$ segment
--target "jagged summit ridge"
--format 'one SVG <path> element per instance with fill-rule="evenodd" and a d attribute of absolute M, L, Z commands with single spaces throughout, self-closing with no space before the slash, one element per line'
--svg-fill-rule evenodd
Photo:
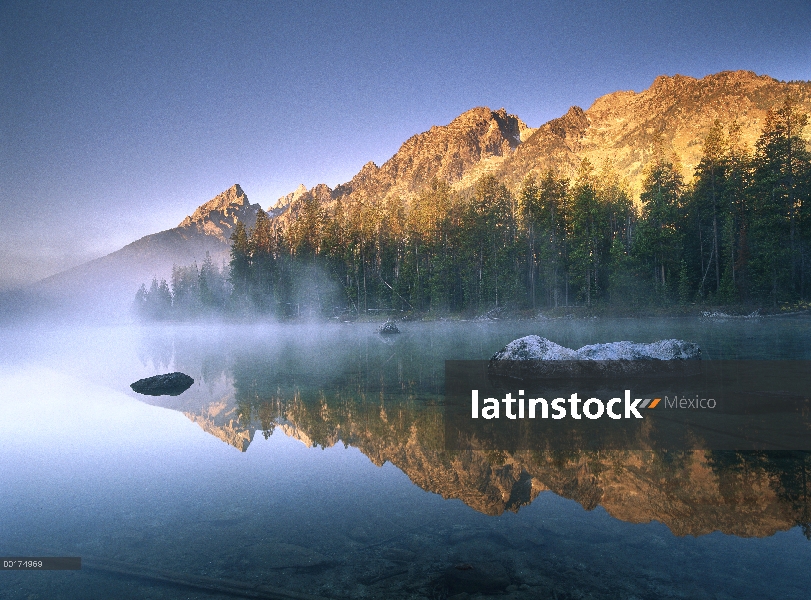
<path fill-rule="evenodd" d="M 339 199 L 344 202 L 402 202 L 406 210 L 413 199 L 435 179 L 444 181 L 457 191 L 471 188 L 482 175 L 493 174 L 515 193 L 527 176 L 541 176 L 547 169 L 569 178 L 576 177 L 583 158 L 599 169 L 608 164 L 628 185 L 633 196 L 639 193 L 646 167 L 654 157 L 658 145 L 677 156 L 686 182 L 690 180 L 700 160 L 704 140 L 716 119 L 727 125 L 738 124 L 741 142 L 752 148 L 760 135 L 767 113 L 790 93 L 807 112 L 811 112 L 811 82 L 784 82 L 748 71 L 725 71 L 700 78 L 678 75 L 661 75 L 644 91 L 617 91 L 597 98 L 587 110 L 574 105 L 563 115 L 533 129 L 503 108 L 496 110 L 480 106 L 464 112 L 446 125 L 434 126 L 407 139 L 393 156 L 381 165 L 368 161 L 350 181 L 332 188 L 323 183 L 308 190 L 303 186 L 281 198 L 269 211 L 270 217 L 281 217 L 283 222 L 294 220 L 304 200 L 311 197 L 323 206 Z M 807 128 L 804 135 L 811 141 L 811 128 Z"/>
<path fill-rule="evenodd" d="M 463 187 L 482 174 L 491 170 L 531 137 L 536 130 L 528 127 L 521 119 L 508 113 L 504 108 L 494 111 L 486 107 L 476 107 L 460 115 L 447 125 L 433 126 L 427 131 L 411 136 L 391 158 L 380 166 L 372 161 L 367 162 L 351 180 L 332 188 L 322 183 L 308 189 L 302 184 L 296 190 L 280 198 L 267 210 L 270 217 L 280 217 L 284 220 L 294 219 L 304 198 L 313 198 L 321 204 L 327 204 L 336 199 L 374 199 L 378 201 L 399 197 L 407 201 L 435 178 L 447 181 L 458 188 Z"/>
<path fill-rule="evenodd" d="M 539 175 L 549 169 L 569 177 L 575 176 L 582 160 L 586 158 L 596 167 L 609 163 L 630 184 L 632 191 L 639 192 L 645 168 L 654 155 L 657 142 L 680 158 L 684 177 L 689 181 L 700 158 L 704 139 L 716 118 L 728 125 L 735 122 L 739 125 L 742 141 L 752 147 L 760 135 L 767 112 L 781 102 L 787 94 L 792 94 L 807 111 L 811 111 L 811 82 L 784 82 L 748 71 L 725 71 L 699 78 L 677 74 L 660 76 L 644 91 L 617 91 L 597 98 L 587 110 L 573 105 L 565 114 L 534 129 L 504 109 L 477 107 L 463 113 L 446 125 L 433 127 L 408 139 L 392 157 L 380 166 L 369 162 L 349 181 L 331 190 L 331 197 L 372 198 L 380 200 L 398 196 L 406 202 L 435 178 L 446 181 L 456 190 L 472 186 L 479 177 L 491 172 L 514 191 L 528 175 Z M 804 134 L 811 140 L 811 127 Z"/>
<path fill-rule="evenodd" d="M 303 183 L 302 183 L 293 191 L 279 198 L 275 204 L 268 208 L 268 212 L 279 214 L 285 210 L 291 203 L 298 200 L 309 191 Z"/>
<path fill-rule="evenodd" d="M 435 177 L 453 183 L 459 182 L 472 169 L 484 161 L 509 155 L 518 147 L 531 131 L 522 120 L 503 109 L 494 111 L 486 107 L 476 107 L 460 115 L 447 125 L 431 127 L 428 131 L 417 134 L 408 139 L 392 157 L 379 167 L 373 163 L 367 163 L 352 180 L 335 188 L 334 197 L 354 195 L 364 197 L 398 195 L 407 197 L 416 193 Z"/>
<path fill-rule="evenodd" d="M 215 237 L 224 242 L 228 240 L 237 220 L 250 224 L 255 222 L 257 212 L 260 208 L 259 204 L 250 204 L 247 196 L 238 183 L 229 188 L 212 199 L 199 206 L 192 215 L 187 217 L 178 225 L 178 229 L 190 229 L 202 234 Z"/>
<path fill-rule="evenodd" d="M 752 148 L 759 137 L 768 111 L 781 103 L 789 93 L 807 110 L 811 110 L 811 84 L 804 82 L 785 83 L 750 71 L 724 71 L 698 79 L 682 75 L 657 77 L 649 88 L 641 92 L 616 92 L 600 97 L 584 112 L 591 124 L 585 129 L 576 154 L 577 159 L 588 158 L 595 166 L 611 160 L 618 171 L 630 181 L 635 191 L 639 191 L 645 168 L 655 153 L 655 145 L 660 142 L 667 152 L 674 152 L 681 163 L 683 175 L 689 182 L 701 158 L 703 142 L 716 119 L 728 126 L 735 122 L 740 128 L 741 141 Z M 807 140 L 811 132 L 805 131 Z"/>

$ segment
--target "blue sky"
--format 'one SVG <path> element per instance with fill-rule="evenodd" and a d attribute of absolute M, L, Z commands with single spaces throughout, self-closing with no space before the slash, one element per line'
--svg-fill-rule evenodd
<path fill-rule="evenodd" d="M 587 108 L 598 96 L 622 89 L 644 90 L 659 74 L 701 76 L 727 69 L 746 69 L 786 80 L 811 80 L 811 3 L 806 1 L 762 2 L 341 2 L 47 2 L 4 0 L 0 4 L 0 172 L 3 195 L 0 211 L 5 236 L 0 241 L 0 290 L 27 278 L 38 278 L 114 250 L 141 236 L 175 226 L 197 206 L 238 181 L 251 199 L 266 207 L 301 183 L 335 185 L 350 179 L 368 159 L 381 164 L 410 136 L 477 106 L 503 107 L 535 127 L 577 105 Z"/>

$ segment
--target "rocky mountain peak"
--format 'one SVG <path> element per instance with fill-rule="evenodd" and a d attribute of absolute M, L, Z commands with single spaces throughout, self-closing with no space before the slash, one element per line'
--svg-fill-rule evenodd
<path fill-rule="evenodd" d="M 367 174 L 367 175 L 375 173 L 380 169 L 373 161 L 369 161 L 364 165 L 358 175 L 363 174 Z"/>
<path fill-rule="evenodd" d="M 374 187 L 375 183 L 375 179 L 381 169 L 379 168 L 375 162 L 369 160 L 361 169 L 345 186 L 350 190 L 359 189 L 370 189 Z M 339 192 L 339 193 L 343 192 L 343 186 Z"/>
<path fill-rule="evenodd" d="M 335 197 L 346 195 L 376 197 L 382 199 L 390 195 L 397 195 L 406 198 L 418 192 L 423 186 L 434 178 L 443 179 L 452 184 L 460 183 L 470 170 L 484 163 L 500 160 L 514 151 L 531 132 L 525 123 L 504 109 L 494 111 L 486 107 L 476 107 L 461 114 L 447 125 L 431 127 L 428 131 L 412 136 L 403 144 L 395 155 L 379 167 L 374 163 L 367 163 L 352 180 L 336 188 L 333 193 Z"/>
<path fill-rule="evenodd" d="M 295 219 L 299 213 L 302 205 L 311 199 L 315 199 L 318 203 L 323 204 L 329 203 L 333 198 L 334 194 L 332 189 L 325 184 L 321 183 L 309 190 L 302 184 L 294 191 L 278 199 L 276 203 L 268 209 L 267 213 L 269 217 L 274 218 L 280 217 L 281 221 L 289 223 L 290 219 Z"/>
<path fill-rule="evenodd" d="M 179 229 L 195 231 L 202 234 L 215 237 L 222 241 L 228 240 L 237 220 L 244 222 L 248 226 L 252 226 L 255 221 L 257 213 L 260 207 L 258 204 L 251 205 L 246 194 L 238 183 L 234 185 L 207 202 L 199 206 L 191 216 L 187 216 L 178 226 Z"/>
<path fill-rule="evenodd" d="M 543 125 L 505 160 L 495 173 L 509 186 L 517 188 L 528 174 L 541 175 L 547 168 L 572 178 L 576 173 L 581 160 L 586 158 L 596 167 L 609 163 L 629 184 L 633 194 L 639 194 L 647 165 L 652 160 L 657 144 L 663 144 L 665 151 L 678 157 L 684 176 L 688 182 L 701 158 L 704 139 L 716 120 L 728 127 L 734 122 L 740 127 L 741 142 L 752 148 L 760 135 L 768 110 L 780 104 L 791 93 L 807 112 L 811 109 L 811 84 L 807 82 L 780 82 L 770 77 L 747 71 L 724 71 L 698 79 L 682 75 L 660 75 L 645 91 L 618 91 L 599 97 L 586 111 L 574 106 L 564 115 Z M 806 138 L 811 139 L 811 132 L 805 131 Z"/>
<path fill-rule="evenodd" d="M 663 144 L 667 153 L 678 156 L 685 178 L 689 179 L 700 158 L 704 138 L 716 119 L 727 125 L 737 122 L 741 128 L 742 142 L 752 147 L 760 133 L 767 112 L 791 92 L 806 107 L 811 107 L 811 85 L 805 82 L 784 83 L 750 71 L 726 71 L 699 78 L 677 74 L 658 76 L 645 91 L 619 91 L 599 97 L 587 110 L 573 105 L 565 114 L 534 129 L 502 107 L 496 110 L 481 106 L 465 111 L 446 125 L 435 126 L 408 139 L 391 158 L 379 166 L 373 162 L 366 163 L 351 180 L 332 189 L 322 184 L 309 190 L 303 185 L 280 199 L 268 212 L 273 217 L 295 218 L 296 210 L 288 210 L 311 196 L 323 205 L 340 198 L 386 202 L 396 197 L 407 204 L 435 179 L 444 180 L 457 190 L 470 187 L 483 175 L 492 173 L 512 189 L 517 189 L 528 175 L 539 175 L 548 169 L 569 177 L 575 176 L 582 159 L 587 158 L 596 168 L 609 163 L 628 184 L 633 194 L 639 193 L 646 166 L 652 158 L 656 144 Z"/>
<path fill-rule="evenodd" d="M 577 106 L 572 106 L 563 116 L 549 121 L 547 124 L 551 132 L 564 139 L 579 140 L 584 134 L 590 123 L 588 117 L 583 109 Z"/>
<path fill-rule="evenodd" d="M 676 88 L 685 86 L 692 82 L 697 81 L 695 78 L 678 74 L 673 75 L 675 76 L 661 75 L 656 77 L 653 82 L 648 91 L 654 93 L 665 93 Z"/>
<path fill-rule="evenodd" d="M 279 198 L 276 203 L 268 209 L 269 214 L 279 214 L 285 210 L 291 203 L 296 201 L 309 192 L 306 186 L 302 183 L 293 191 Z"/>
<path fill-rule="evenodd" d="M 302 195 L 307 192 L 307 190 L 306 186 L 302 183 L 291 193 L 294 199 L 301 196 Z"/>

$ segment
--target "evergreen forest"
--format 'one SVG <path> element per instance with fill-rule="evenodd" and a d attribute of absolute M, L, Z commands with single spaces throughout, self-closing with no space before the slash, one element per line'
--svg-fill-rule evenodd
<path fill-rule="evenodd" d="M 684 181 L 678 158 L 657 145 L 637 201 L 610 163 L 597 166 L 584 160 L 573 178 L 550 171 L 526 178 L 514 192 L 488 174 L 467 190 L 455 191 L 444 181 L 433 179 L 414 199 L 377 201 L 344 196 L 322 205 L 311 195 L 305 195 L 294 219 L 271 218 L 261 210 L 252 229 L 238 222 L 231 237 L 230 263 L 218 268 L 208 256 L 201 266 L 175 266 L 170 282 L 154 280 L 136 293 L 135 310 L 150 319 L 180 319 L 208 315 L 295 317 L 312 316 L 345 318 L 376 313 L 456 314 L 479 315 L 498 309 L 535 312 L 560 307 L 631 310 L 692 304 L 770 306 L 807 301 L 811 292 L 811 154 L 802 134 L 809 118 L 790 97 L 769 113 L 754 149 L 742 143 L 737 124 L 715 122 L 704 141 L 702 158 L 689 185 Z"/>

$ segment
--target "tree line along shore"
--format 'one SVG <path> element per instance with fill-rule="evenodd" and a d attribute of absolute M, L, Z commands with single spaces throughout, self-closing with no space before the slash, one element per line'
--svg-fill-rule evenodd
<path fill-rule="evenodd" d="M 155 279 L 137 291 L 133 310 L 146 319 L 185 319 L 203 315 L 297 317 L 301 316 L 350 317 L 394 313 L 429 315 L 480 315 L 494 310 L 517 314 L 584 312 L 685 312 L 685 307 L 733 305 L 751 307 L 805 306 L 811 292 L 811 153 L 802 135 L 809 118 L 790 97 L 770 112 L 754 149 L 742 143 L 737 124 L 716 121 L 703 142 L 703 155 L 690 183 L 684 181 L 678 159 L 658 145 L 646 171 L 638 201 L 634 202 L 629 187 L 608 162 L 598 167 L 584 160 L 573 178 L 551 171 L 528 177 L 514 193 L 492 175 L 483 176 L 470 189 L 459 191 L 435 178 L 412 201 L 339 198 L 326 205 L 305 194 L 294 219 L 271 218 L 261 209 L 252 229 L 238 221 L 231 237 L 230 262 L 217 266 L 208 255 L 202 265 L 175 266 L 169 281 Z"/>

